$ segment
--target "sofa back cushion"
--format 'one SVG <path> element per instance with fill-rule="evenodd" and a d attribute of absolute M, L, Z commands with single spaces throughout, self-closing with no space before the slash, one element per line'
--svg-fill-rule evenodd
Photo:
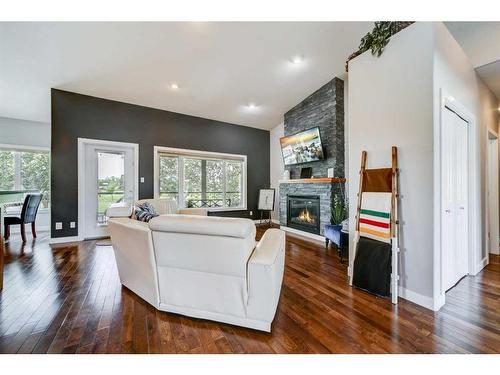
<path fill-rule="evenodd" d="M 155 231 L 179 233 L 229 237 L 240 238 L 244 238 L 251 237 L 255 240 L 255 225 L 252 220 L 239 218 L 230 218 L 210 216 L 180 215 L 171 215 L 167 216 L 160 216 L 151 220 L 149 224 L 151 230 Z"/>
<path fill-rule="evenodd" d="M 138 204 L 147 203 L 154 207 L 156 212 L 160 215 L 173 214 L 178 214 L 178 207 L 177 203 L 175 199 L 158 198 L 156 199 L 143 199 L 136 202 Z"/>
<path fill-rule="evenodd" d="M 159 267 L 170 267 L 206 273 L 242 277 L 246 277 L 246 264 L 255 246 L 255 225 L 251 220 L 230 218 L 192 216 L 188 215 L 171 215 L 167 216 L 160 216 L 151 220 L 148 225 L 152 231 L 157 262 Z"/>

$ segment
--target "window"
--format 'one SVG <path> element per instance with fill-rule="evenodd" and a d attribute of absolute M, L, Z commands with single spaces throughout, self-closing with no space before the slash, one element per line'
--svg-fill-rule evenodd
<path fill-rule="evenodd" d="M 122 152 L 97 151 L 97 182 L 98 188 L 97 201 L 97 223 L 100 225 L 107 224 L 108 217 L 105 214 L 110 205 L 115 203 L 122 202 L 124 197 L 125 185 L 124 168 L 125 170 L 125 154 Z"/>
<path fill-rule="evenodd" d="M 50 204 L 50 160 L 49 153 L 45 151 L 38 151 L 11 149 L 0 149 L 0 190 L 37 190 L 44 195 L 41 204 L 41 208 L 48 208 Z"/>
<path fill-rule="evenodd" d="M 246 209 L 246 156 L 182 150 L 159 147 L 155 147 L 155 195 L 164 198 L 172 198 L 177 200 L 180 207 L 195 208 L 208 208 L 212 210 Z"/>

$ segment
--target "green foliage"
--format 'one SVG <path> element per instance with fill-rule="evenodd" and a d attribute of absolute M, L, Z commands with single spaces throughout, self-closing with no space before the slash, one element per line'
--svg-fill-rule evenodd
<path fill-rule="evenodd" d="M 230 199 L 231 206 L 239 206 L 241 202 L 241 186 L 242 164 L 238 161 L 210 160 L 204 161 L 200 159 L 188 158 L 184 158 L 184 168 L 183 172 L 184 178 L 184 199 L 187 203 L 192 200 L 208 199 L 222 201 L 224 197 L 224 173 L 226 177 L 226 199 Z M 165 155 L 160 157 L 159 166 L 160 171 L 159 175 L 161 196 L 169 198 L 177 198 L 178 194 L 179 158 L 176 156 L 167 156 Z"/>
<path fill-rule="evenodd" d="M 178 193 L 178 157 L 161 156 L 159 160 L 159 165 L 160 171 L 159 175 L 160 183 L 160 192 L 169 192 Z"/>
<path fill-rule="evenodd" d="M 21 184 L 24 189 L 37 189 L 43 194 L 42 203 L 42 207 L 48 207 L 50 199 L 50 158 L 48 153 L 43 153 L 23 152 L 21 155 Z"/>
<path fill-rule="evenodd" d="M 344 199 L 342 199 L 339 195 L 335 195 L 332 203 L 331 212 L 331 224 L 335 225 L 339 225 L 342 221 L 346 219 L 347 215 L 346 205 Z"/>
<path fill-rule="evenodd" d="M 14 160 L 13 153 L 9 151 L 0 151 L 0 190 L 10 190 L 14 189 Z"/>
<path fill-rule="evenodd" d="M 242 170 L 242 166 L 241 162 L 235 162 L 226 162 L 226 199 L 231 199 L 231 207 L 238 207 L 241 203 L 241 184 Z"/>
<path fill-rule="evenodd" d="M 373 55 L 377 55 L 379 58 L 388 43 L 390 38 L 392 34 L 392 27 L 394 22 L 383 21 L 379 22 L 375 22 L 375 25 L 372 31 L 368 33 L 362 38 L 360 43 L 358 52 L 362 53 L 370 49 Z"/>
<path fill-rule="evenodd" d="M 31 190 L 31 189 L 40 191 L 44 196 L 41 203 L 42 207 L 48 207 L 50 200 L 50 158 L 48 153 L 8 151 L 0 151 L 0 190 Z M 14 172 L 16 160 L 20 160 L 20 169 L 21 179 L 16 184 Z"/>

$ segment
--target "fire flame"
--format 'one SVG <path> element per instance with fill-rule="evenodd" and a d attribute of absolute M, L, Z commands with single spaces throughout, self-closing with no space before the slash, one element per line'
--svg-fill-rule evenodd
<path fill-rule="evenodd" d="M 310 213 L 306 207 L 305 209 L 301 211 L 298 217 L 302 222 L 313 223 L 315 222 L 316 217 L 310 214 Z"/>

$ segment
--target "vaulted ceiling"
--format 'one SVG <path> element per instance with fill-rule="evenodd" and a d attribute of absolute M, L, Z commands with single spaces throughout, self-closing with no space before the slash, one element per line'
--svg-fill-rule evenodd
<path fill-rule="evenodd" d="M 36 121 L 50 122 L 50 88 L 57 88 L 109 99 L 265 129 L 270 129 L 280 123 L 285 112 L 334 77 L 344 75 L 344 63 L 348 55 L 356 49 L 362 36 L 372 28 L 371 22 L 329 22 L 293 23 L 285 22 L 215 23 L 203 22 L 181 23 L 106 23 L 0 23 L 0 116 Z"/>

